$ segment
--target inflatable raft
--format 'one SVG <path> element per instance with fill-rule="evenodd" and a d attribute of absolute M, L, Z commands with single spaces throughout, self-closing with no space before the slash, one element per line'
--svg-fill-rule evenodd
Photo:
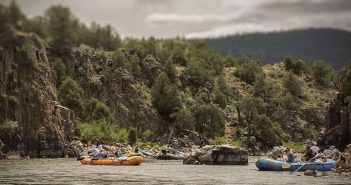
<path fill-rule="evenodd" d="M 336 162 L 333 160 L 329 159 L 328 158 L 326 162 L 321 163 L 317 162 L 311 162 L 307 164 L 305 163 L 289 163 L 275 160 L 268 158 L 264 157 L 259 159 L 256 163 L 256 167 L 260 170 L 267 171 L 294 171 L 298 169 L 301 171 L 310 170 L 325 171 L 329 171 L 336 166 Z M 299 169 L 302 165 L 303 167 Z"/>
<path fill-rule="evenodd" d="M 125 158 L 107 159 L 99 159 L 85 158 L 80 160 L 81 164 L 88 165 L 108 165 L 123 166 L 136 165 L 140 165 L 144 160 L 142 156 L 131 156 L 133 157 Z"/>

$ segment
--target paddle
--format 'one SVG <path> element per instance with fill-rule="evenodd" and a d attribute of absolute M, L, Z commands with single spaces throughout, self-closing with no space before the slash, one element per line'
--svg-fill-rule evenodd
<path fill-rule="evenodd" d="M 315 158 L 314 157 L 312 158 L 307 162 L 303 165 L 297 169 L 292 172 L 297 172 L 298 171 L 306 165 L 313 161 Z"/>

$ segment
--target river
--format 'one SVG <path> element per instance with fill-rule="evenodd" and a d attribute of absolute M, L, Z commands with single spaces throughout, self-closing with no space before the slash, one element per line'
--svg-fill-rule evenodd
<path fill-rule="evenodd" d="M 0 184 L 275 184 L 310 184 L 351 184 L 351 178 L 344 176 L 333 176 L 315 177 L 305 176 L 300 172 L 293 173 L 289 172 L 266 172 L 257 170 L 254 163 L 257 158 L 249 157 L 249 165 L 239 166 L 182 165 L 182 161 L 171 161 L 147 160 L 139 166 L 96 166 L 82 165 L 74 159 L 41 159 L 19 160 L 0 160 Z"/>

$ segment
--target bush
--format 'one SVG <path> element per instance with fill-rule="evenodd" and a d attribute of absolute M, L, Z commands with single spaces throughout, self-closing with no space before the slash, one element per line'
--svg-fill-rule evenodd
<path fill-rule="evenodd" d="M 283 132 L 278 124 L 272 122 L 269 117 L 263 114 L 264 115 L 259 115 L 255 116 L 254 121 L 256 126 L 255 133 L 254 135 L 259 138 L 267 145 L 270 146 L 278 146 L 282 144 L 282 141 L 280 137 L 279 136 L 283 134 Z"/>
<path fill-rule="evenodd" d="M 203 86 L 207 83 L 212 82 L 212 72 L 205 67 L 205 62 L 202 58 L 194 57 L 190 59 L 188 66 L 185 71 L 183 75 L 183 79 L 185 83 L 186 84 L 195 87 L 199 87 Z"/>
<path fill-rule="evenodd" d="M 216 136 L 214 140 L 215 142 L 215 144 L 220 145 L 224 144 L 228 144 L 228 141 L 226 136 L 225 135 L 223 136 Z"/>
<path fill-rule="evenodd" d="M 108 120 L 112 119 L 111 113 L 109 108 L 102 102 L 101 102 L 93 97 L 88 101 L 88 102 L 85 109 L 85 116 L 87 120 L 95 120 L 104 119 Z"/>
<path fill-rule="evenodd" d="M 297 110 L 299 106 L 298 101 L 298 100 L 289 93 L 288 93 L 284 96 L 282 96 L 278 97 L 278 102 L 280 106 L 287 110 Z"/>
<path fill-rule="evenodd" d="M 300 153 L 304 153 L 305 151 L 305 146 L 302 144 L 297 143 L 290 141 L 286 142 L 283 142 L 283 146 L 286 148 L 290 148 L 294 150 L 296 152 Z"/>
<path fill-rule="evenodd" d="M 95 75 L 91 75 L 93 76 L 89 77 L 89 82 L 92 87 L 100 87 L 102 86 L 101 77 L 102 76 Z"/>
<path fill-rule="evenodd" d="M 88 139 L 97 140 L 95 139 L 106 141 L 118 141 L 118 136 L 115 132 L 115 126 L 110 123 L 104 119 L 100 119 L 102 120 L 96 120 L 88 122 L 83 123 L 79 123 L 78 126 L 80 130 L 82 140 L 83 139 Z"/>
<path fill-rule="evenodd" d="M 214 95 L 215 93 L 214 103 L 218 104 L 223 110 L 226 106 L 228 102 L 228 97 L 222 93 L 219 89 L 216 89 Z"/>
<path fill-rule="evenodd" d="M 64 79 L 66 75 L 66 67 L 63 62 L 62 59 L 58 58 L 57 57 L 52 65 L 52 67 L 56 75 L 57 84 L 60 85 L 61 85 L 61 84 Z"/>
<path fill-rule="evenodd" d="M 72 79 L 68 77 L 62 83 L 59 89 L 58 98 L 62 105 L 66 106 L 71 109 L 77 112 L 79 114 L 77 115 L 82 115 L 84 108 L 83 104 L 82 95 L 83 92 L 81 88 L 77 82 Z"/>
<path fill-rule="evenodd" d="M 328 87 L 331 80 L 331 78 L 333 70 L 331 66 L 331 65 L 328 64 L 322 61 L 315 61 L 312 68 L 312 72 L 313 76 L 318 84 L 322 86 Z"/>
<path fill-rule="evenodd" d="M 254 82 L 257 74 L 258 74 L 263 71 L 262 70 L 261 66 L 259 62 L 253 61 L 252 62 L 251 60 L 244 63 L 239 66 L 238 67 L 234 74 L 236 76 L 247 83 L 251 84 L 251 86 Z"/>
<path fill-rule="evenodd" d="M 216 106 L 212 104 L 203 104 L 201 105 L 195 105 L 193 108 L 193 112 L 195 120 L 196 125 L 195 126 L 196 131 L 202 135 L 203 136 L 209 138 L 215 138 L 216 136 L 220 136 L 224 135 L 225 122 L 223 112 Z"/>
<path fill-rule="evenodd" d="M 127 143 L 128 141 L 129 134 L 128 133 L 127 129 L 123 128 L 121 129 L 117 132 L 117 141 L 121 143 Z"/>
<path fill-rule="evenodd" d="M 152 131 L 148 129 L 149 130 L 145 130 L 142 134 L 142 137 L 147 140 L 148 139 L 153 135 L 153 132 Z"/>
<path fill-rule="evenodd" d="M 185 130 L 194 130 L 195 126 L 195 121 L 193 113 L 187 109 L 183 108 L 182 108 L 177 111 L 178 112 L 172 113 L 171 117 L 176 121 L 174 122 L 175 128 L 175 133 L 178 134 L 184 131 Z"/>
<path fill-rule="evenodd" d="M 232 145 L 238 147 L 242 147 L 243 145 L 242 141 L 240 140 L 234 140 L 232 143 Z"/>
<path fill-rule="evenodd" d="M 307 70 L 307 65 L 301 60 L 295 61 L 291 58 L 290 57 L 286 57 L 284 61 L 286 71 L 290 71 L 293 72 L 293 73 L 298 75 Z"/>
<path fill-rule="evenodd" d="M 339 72 L 337 79 L 338 80 L 337 84 L 340 84 L 338 88 L 341 93 L 342 91 L 343 96 L 346 97 L 351 95 L 351 65 L 346 66 L 344 69 Z"/>
<path fill-rule="evenodd" d="M 283 79 L 283 84 L 287 91 L 289 93 L 295 97 L 299 95 L 301 95 L 302 91 L 302 82 L 298 79 L 297 78 L 292 72 L 289 72 Z"/>

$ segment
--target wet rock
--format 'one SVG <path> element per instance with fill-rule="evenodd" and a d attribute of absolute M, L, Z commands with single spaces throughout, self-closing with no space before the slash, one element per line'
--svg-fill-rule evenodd
<path fill-rule="evenodd" d="M 304 173 L 305 176 L 315 176 L 317 174 L 315 170 L 306 170 Z"/>
<path fill-rule="evenodd" d="M 219 146 L 209 146 L 211 147 L 206 146 L 201 152 L 196 152 L 196 156 L 191 156 L 187 158 L 183 161 L 183 164 L 190 164 L 194 163 L 194 159 L 198 161 L 202 164 L 213 165 L 244 165 L 248 164 L 248 155 L 247 151 L 239 148 L 228 145 L 221 145 Z"/>
<path fill-rule="evenodd" d="M 183 160 L 183 164 L 187 164 L 194 165 L 201 164 L 201 162 L 197 159 L 195 158 L 197 157 L 191 156 Z"/>

